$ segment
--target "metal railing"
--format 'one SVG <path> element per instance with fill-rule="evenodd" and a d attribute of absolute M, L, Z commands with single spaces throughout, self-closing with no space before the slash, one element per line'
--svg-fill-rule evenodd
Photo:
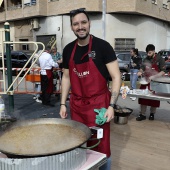
<path fill-rule="evenodd" d="M 2 42 L 2 46 L 3 48 L 3 44 L 23 44 L 23 43 L 27 44 L 25 43 L 30 44 L 34 44 L 36 48 L 35 50 L 29 59 L 24 66 L 17 75 L 13 81 L 12 84 L 11 83 L 6 91 L 5 89 L 6 85 L 5 76 L 4 58 L 4 56 L 3 58 L 4 53 L 2 53 L 2 62 L 3 64 L 2 69 L 4 70 L 3 73 L 4 89 L 4 94 L 12 95 L 14 92 L 14 91 L 20 84 L 31 69 L 34 65 L 38 59 L 40 55 L 41 55 L 45 48 L 44 44 L 40 42 L 27 42 L 29 41 L 25 42 L 24 41 L 22 42 Z M 43 47 L 43 51 L 42 49 L 41 53 L 38 54 L 38 56 L 33 62 L 32 61 L 32 60 L 34 56 L 38 50 L 38 45 L 42 45 Z M 25 70 L 26 69 L 26 71 L 24 75 L 23 75 L 21 79 L 14 88 L 13 86 L 18 80 L 18 79 L 20 76 Z M 31 61 L 32 63 L 31 65 L 27 70 L 26 68 L 28 64 L 31 63 Z M 10 91 L 11 87 L 13 87 L 13 88 L 12 92 L 11 89 Z M 0 92 L 1 94 L 3 93 L 1 92 Z"/>
<path fill-rule="evenodd" d="M 35 89 L 35 86 L 37 83 L 41 85 L 40 70 L 40 68 L 31 68 L 29 74 L 28 74 L 24 77 L 26 78 L 20 77 L 19 76 L 15 83 L 16 87 L 13 92 L 15 94 L 37 94 L 41 93 L 41 91 L 37 92 Z M 62 70 L 58 68 L 54 68 L 54 72 L 55 70 L 59 76 L 57 78 L 53 78 L 54 89 L 53 90 L 53 94 L 60 94 L 61 92 L 61 76 Z M 16 75 L 17 76 L 22 68 L 12 68 L 13 72 L 14 70 Z M 23 80 L 20 84 L 19 86 L 18 82 L 19 83 L 22 78 Z M 26 71 L 30 68 L 25 68 L 24 71 Z"/>
<path fill-rule="evenodd" d="M 3 90 L 4 88 L 3 93 L 6 93 L 5 89 L 6 85 L 5 76 L 5 70 L 4 55 L 3 41 L 4 33 L 6 31 L 2 30 L 0 32 L 1 41 L 0 44 L 2 51 L 0 55 L 0 57 L 2 61 L 2 67 L 0 67 L 0 71 L 2 71 L 2 79 L 0 79 L 0 83 L 3 83 L 3 88 L 4 86 Z"/>

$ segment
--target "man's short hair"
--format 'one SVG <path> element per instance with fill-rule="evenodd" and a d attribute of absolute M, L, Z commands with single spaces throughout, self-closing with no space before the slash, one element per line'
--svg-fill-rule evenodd
<path fill-rule="evenodd" d="M 76 15 L 81 13 L 85 14 L 89 22 L 89 19 L 90 21 L 89 16 L 85 10 L 87 9 L 83 8 L 80 8 L 78 9 L 77 9 L 70 11 L 70 22 L 72 26 L 72 17 L 73 19 L 75 15 L 76 17 Z"/>
<path fill-rule="evenodd" d="M 150 51 L 155 51 L 155 46 L 152 44 L 148 44 L 146 48 L 146 52 L 148 53 Z"/>

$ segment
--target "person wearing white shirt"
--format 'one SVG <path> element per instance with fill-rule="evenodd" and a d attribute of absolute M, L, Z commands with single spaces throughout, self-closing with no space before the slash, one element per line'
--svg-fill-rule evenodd
<path fill-rule="evenodd" d="M 40 71 L 41 75 L 41 85 L 42 97 L 41 95 L 42 99 L 42 104 L 44 105 L 53 106 L 51 107 L 55 106 L 51 104 L 50 101 L 51 95 L 53 92 L 53 79 L 52 68 L 55 67 L 59 67 L 58 63 L 54 62 L 54 60 L 53 60 L 51 55 L 50 54 L 50 49 L 51 51 L 50 47 L 46 47 L 45 51 L 43 52 L 39 58 L 39 61 L 41 69 Z"/>

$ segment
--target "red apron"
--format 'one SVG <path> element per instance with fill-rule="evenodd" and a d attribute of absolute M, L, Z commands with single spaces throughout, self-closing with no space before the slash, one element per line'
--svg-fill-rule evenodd
<path fill-rule="evenodd" d="M 159 69 L 156 62 L 156 55 L 155 55 L 153 60 L 152 67 L 153 68 L 146 67 L 145 76 L 147 78 L 148 78 L 153 75 L 157 72 L 159 72 Z M 142 105 L 152 106 L 153 107 L 159 107 L 160 105 L 160 101 L 156 100 L 147 99 L 139 98 L 138 103 Z M 147 85 L 149 90 L 150 90 L 150 83 L 146 85 L 142 85 L 141 84 L 140 89 L 146 89 Z M 155 70 L 156 71 L 154 74 L 152 70 Z"/>
<path fill-rule="evenodd" d="M 96 114 L 93 109 L 99 109 L 103 107 L 108 108 L 110 101 L 110 93 L 107 87 L 107 82 L 106 80 L 101 74 L 94 63 L 91 57 L 89 57 L 89 61 L 81 64 L 75 64 L 73 59 L 74 59 L 75 52 L 77 47 L 77 40 L 73 49 L 69 63 L 69 70 L 71 85 L 71 90 L 72 92 L 70 100 L 70 104 L 71 118 L 76 121 L 80 122 L 88 126 L 89 127 L 94 126 L 98 126 L 95 124 Z M 104 125 L 100 126 L 104 130 L 104 134 L 100 144 L 95 148 L 93 149 L 95 150 L 102 153 L 106 154 L 109 158 L 111 154 L 110 149 L 110 123 L 105 123 Z M 82 58 L 82 59 L 86 56 L 91 52 L 92 44 L 92 36 L 90 36 L 88 53 L 84 54 Z M 94 142 L 88 142 L 88 146 L 94 144 Z"/>
<path fill-rule="evenodd" d="M 48 86 L 46 90 L 46 93 L 48 93 L 52 94 L 53 92 L 53 75 L 52 70 L 46 70 L 47 75 L 48 79 Z"/>

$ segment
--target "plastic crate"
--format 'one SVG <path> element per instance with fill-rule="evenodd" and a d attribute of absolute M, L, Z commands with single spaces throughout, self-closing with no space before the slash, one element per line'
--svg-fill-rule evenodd
<path fill-rule="evenodd" d="M 26 81 L 35 82 L 41 82 L 41 79 L 40 75 L 36 74 L 38 75 L 31 74 L 33 75 L 29 74 L 31 75 L 26 75 L 25 79 L 26 77 Z"/>

